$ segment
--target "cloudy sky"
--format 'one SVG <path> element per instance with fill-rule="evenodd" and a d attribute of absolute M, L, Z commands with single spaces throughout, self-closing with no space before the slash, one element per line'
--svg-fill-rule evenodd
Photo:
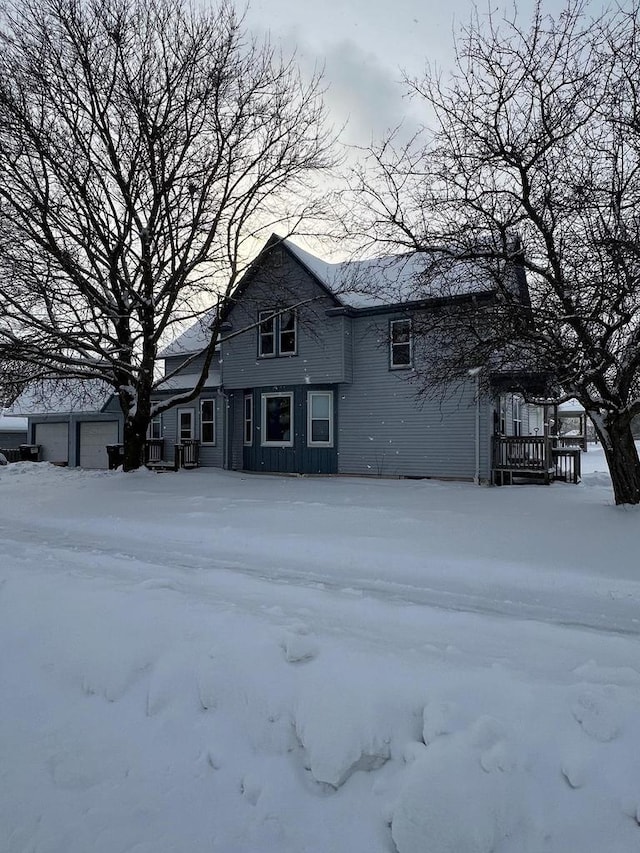
<path fill-rule="evenodd" d="M 400 82 L 402 68 L 415 75 L 420 74 L 427 60 L 443 69 L 451 67 L 453 55 L 453 32 L 469 20 L 473 7 L 472 0 L 449 0 L 439 3 L 427 0 L 288 0 L 252 0 L 247 16 L 247 25 L 256 30 L 269 30 L 273 39 L 282 43 L 287 50 L 295 48 L 302 65 L 312 67 L 316 62 L 324 66 L 329 89 L 327 100 L 337 125 L 348 119 L 345 141 L 365 145 L 401 120 L 420 121 L 419 104 L 407 102 Z M 518 13 L 526 22 L 533 6 L 533 0 L 517 0 Z M 562 5 L 562 0 L 547 0 L 545 8 L 555 14 Z M 512 13 L 513 5 L 499 3 L 491 6 L 495 10 L 505 7 Z M 479 0 L 479 11 L 489 8 Z"/>

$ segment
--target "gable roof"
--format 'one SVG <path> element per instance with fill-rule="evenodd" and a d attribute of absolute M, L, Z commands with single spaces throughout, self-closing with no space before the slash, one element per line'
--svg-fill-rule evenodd
<path fill-rule="evenodd" d="M 382 256 L 368 259 L 329 263 L 320 259 L 287 239 L 280 242 L 344 306 L 357 310 L 394 306 L 431 299 L 452 298 L 495 291 L 495 285 L 488 275 L 471 262 L 459 262 L 447 269 L 441 268 L 435 273 L 426 274 L 433 263 L 433 256 L 415 252 Z"/>
<path fill-rule="evenodd" d="M 281 246 L 297 263 L 301 265 L 333 300 L 336 308 L 345 308 L 357 311 L 370 311 L 430 300 L 447 300 L 465 296 L 495 293 L 496 287 L 488 272 L 484 272 L 471 262 L 459 262 L 448 268 L 441 268 L 435 275 L 429 268 L 434 266 L 434 256 L 416 252 L 387 255 L 367 259 L 332 262 L 325 261 L 290 240 L 273 233 L 260 252 L 243 275 L 234 292 L 234 299 L 238 300 L 263 260 L 276 246 Z M 206 347 L 215 309 L 211 309 L 158 354 L 160 358 L 195 354 Z M 514 265 L 514 287 L 523 299 L 526 295 L 526 280 L 523 270 Z"/>

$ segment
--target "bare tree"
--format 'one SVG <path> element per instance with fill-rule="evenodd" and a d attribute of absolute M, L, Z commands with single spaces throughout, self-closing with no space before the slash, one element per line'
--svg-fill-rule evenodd
<path fill-rule="evenodd" d="M 292 58 L 284 58 L 267 42 L 250 39 L 229 2 L 207 12 L 182 0 L 7 0 L 0 14 L 0 302 L 3 314 L 0 350 L 20 358 L 36 377 L 58 376 L 102 379 L 115 389 L 124 415 L 125 470 L 138 467 L 150 417 L 173 405 L 195 398 L 205 383 L 228 299 L 259 237 L 276 227 L 285 232 L 320 211 L 312 177 L 333 166 L 332 139 L 325 122 L 320 74 L 305 83 Z M 170 338 L 174 324 L 198 317 L 208 309 L 209 336 L 201 376 L 191 392 L 151 406 L 158 345 Z"/>
<path fill-rule="evenodd" d="M 477 302 L 443 326 L 448 345 L 439 351 L 425 382 L 450 378 L 474 366 L 485 365 L 484 377 L 489 380 L 492 370 L 535 371 L 553 378 L 556 400 L 575 396 L 587 411 L 603 444 L 611 472 L 616 503 L 640 503 L 640 465 L 629 425 L 640 409 L 640 11 L 637 1 L 591 20 L 582 0 L 570 0 L 555 20 L 538 6 L 529 25 L 522 26 L 516 16 L 501 21 L 477 15 L 458 37 L 456 71 L 446 79 L 427 67 L 424 78 L 405 80 L 414 96 L 422 101 L 433 122 L 410 141 L 401 143 L 398 132 L 372 151 L 356 187 L 364 200 L 363 232 L 396 247 L 427 253 L 427 279 L 444 278 L 445 290 L 456 286 L 456 270 L 467 261 L 494 289 L 490 310 L 480 314 Z M 514 277 L 514 264 L 527 271 L 529 297 Z"/>

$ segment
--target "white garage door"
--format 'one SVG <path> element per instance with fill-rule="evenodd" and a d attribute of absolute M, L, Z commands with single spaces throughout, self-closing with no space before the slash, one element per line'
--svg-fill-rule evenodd
<path fill-rule="evenodd" d="M 68 461 L 68 423 L 43 423 L 35 425 L 35 443 L 40 445 L 40 460 L 60 464 L 66 464 Z"/>
<path fill-rule="evenodd" d="M 114 421 L 106 421 L 104 422 L 80 422 L 80 434 L 79 465 L 84 468 L 91 469 L 108 469 L 108 459 L 106 445 L 118 443 L 118 423 Z"/>

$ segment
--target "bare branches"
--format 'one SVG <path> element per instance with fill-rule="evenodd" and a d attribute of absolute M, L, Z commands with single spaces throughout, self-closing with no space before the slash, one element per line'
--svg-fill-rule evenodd
<path fill-rule="evenodd" d="M 248 242 L 277 223 L 298 221 L 306 209 L 318 210 L 313 177 L 333 166 L 332 137 L 326 126 L 320 75 L 304 82 L 293 59 L 280 56 L 269 43 L 249 40 L 231 4 L 225 0 L 217 10 L 199 11 L 181 0 L 12 0 L 3 7 L 0 43 L 0 297 L 12 331 L 4 345 L 20 344 L 27 359 L 39 351 L 55 373 L 83 360 L 87 369 L 134 396 L 146 388 L 158 345 L 177 318 L 197 314 L 231 291 L 249 258 Z M 211 355 L 218 329 L 212 329 Z"/>
<path fill-rule="evenodd" d="M 439 375 L 443 380 L 470 365 L 513 362 L 552 375 L 561 391 L 577 397 L 602 425 L 620 418 L 627 424 L 640 409 L 640 7 L 636 1 L 592 19 L 583 0 L 569 0 L 556 18 L 546 15 L 539 3 L 528 26 L 515 16 L 502 20 L 477 14 L 458 37 L 456 70 L 447 80 L 429 71 L 423 79 L 406 79 L 410 92 L 436 117 L 435 125 L 400 147 L 394 135 L 369 152 L 369 161 L 356 180 L 356 188 L 364 202 L 361 232 L 384 242 L 430 254 L 436 246 L 441 253 L 439 264 L 473 260 L 480 275 L 493 275 L 500 322 L 484 322 L 481 342 L 473 333 L 474 314 L 458 318 L 466 331 L 436 359 L 426 385 Z M 507 274 L 510 261 L 521 265 L 528 277 L 531 311 L 528 322 L 521 302 L 510 295 Z M 636 458 L 638 496 L 640 501 L 640 470 Z"/>

